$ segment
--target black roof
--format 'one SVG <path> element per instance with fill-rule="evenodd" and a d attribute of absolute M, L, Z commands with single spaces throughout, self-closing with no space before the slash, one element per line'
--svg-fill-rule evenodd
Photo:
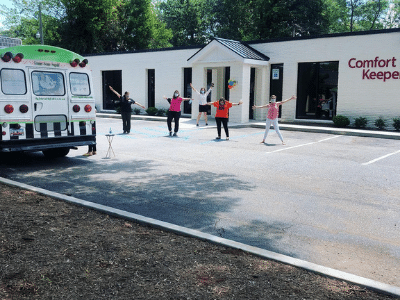
<path fill-rule="evenodd" d="M 238 41 L 219 38 L 214 38 L 210 43 L 215 40 L 223 45 L 232 51 L 245 59 L 249 59 L 265 61 L 269 61 L 270 59 L 269 57 L 265 55 L 248 45 L 247 43 Z M 207 44 L 198 51 L 187 60 L 189 60 L 200 52 L 203 48 L 207 46 L 209 44 Z"/>
<path fill-rule="evenodd" d="M 244 58 L 260 60 L 269 60 L 270 58 L 251 47 L 250 44 L 270 43 L 291 41 L 312 39 L 325 38 L 352 36 L 365 35 L 382 34 L 396 32 L 400 32 L 400 28 L 394 28 L 390 29 L 386 29 L 354 32 L 336 33 L 327 34 L 311 36 L 284 37 L 282 38 L 273 38 L 262 40 L 257 40 L 242 42 L 219 38 L 213 38 L 237 54 Z M 99 53 L 90 53 L 80 54 L 83 56 L 96 56 L 105 55 L 128 54 L 133 53 L 154 52 L 171 51 L 176 50 L 199 49 L 193 56 L 188 59 L 189 60 L 205 47 L 209 44 L 204 45 L 181 46 L 166 48 L 146 49 L 126 51 L 107 52 Z"/>

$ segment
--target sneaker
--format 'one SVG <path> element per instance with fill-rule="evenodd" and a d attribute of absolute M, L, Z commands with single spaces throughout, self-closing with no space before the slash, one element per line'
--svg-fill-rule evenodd
<path fill-rule="evenodd" d="M 229 140 L 229 137 L 226 137 L 226 140 Z"/>
<path fill-rule="evenodd" d="M 88 153 L 83 154 L 83 156 L 92 156 L 93 155 L 92 152 L 88 152 Z"/>
<path fill-rule="evenodd" d="M 177 137 L 178 136 L 176 132 L 174 132 L 173 136 Z"/>
<path fill-rule="evenodd" d="M 221 139 L 221 137 L 216 137 L 217 140 Z"/>
<path fill-rule="evenodd" d="M 196 124 L 197 128 L 199 125 L 200 124 Z"/>
<path fill-rule="evenodd" d="M 204 124 L 207 126 L 208 126 L 208 123 Z"/>
<path fill-rule="evenodd" d="M 172 136 L 172 132 L 169 132 L 169 136 Z"/>

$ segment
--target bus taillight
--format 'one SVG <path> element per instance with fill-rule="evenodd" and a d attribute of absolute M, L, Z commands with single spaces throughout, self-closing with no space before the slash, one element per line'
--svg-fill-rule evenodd
<path fill-rule="evenodd" d="M 9 62 L 12 58 L 13 56 L 11 52 L 7 52 L 3 54 L 1 58 L 4 62 Z"/>
<path fill-rule="evenodd" d="M 70 65 L 73 67 L 79 66 L 77 65 L 81 62 L 80 61 L 79 59 L 76 59 L 72 61 L 71 60 Z"/>
<path fill-rule="evenodd" d="M 9 114 L 11 114 L 14 110 L 13 106 L 9 104 L 4 107 L 4 111 Z"/>
<path fill-rule="evenodd" d="M 84 59 L 80 64 L 79 62 L 79 66 L 83 68 L 88 64 L 88 60 L 86 59 Z"/>
<path fill-rule="evenodd" d="M 24 104 L 20 106 L 19 109 L 21 113 L 27 113 L 29 109 L 27 105 Z"/>
<path fill-rule="evenodd" d="M 89 113 L 90 111 L 91 113 L 92 109 L 91 105 L 86 105 L 84 108 L 85 112 Z"/>
<path fill-rule="evenodd" d="M 16 64 L 17 63 L 21 62 L 24 57 L 22 53 L 20 53 L 16 54 L 13 58 L 13 60 Z"/>
<path fill-rule="evenodd" d="M 80 110 L 80 106 L 78 105 L 74 105 L 73 107 L 73 111 L 76 113 L 78 113 Z"/>

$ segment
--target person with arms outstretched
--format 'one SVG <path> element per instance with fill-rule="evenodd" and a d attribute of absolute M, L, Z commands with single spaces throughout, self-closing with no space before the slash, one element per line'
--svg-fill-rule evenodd
<path fill-rule="evenodd" d="M 122 96 L 117 92 L 110 86 L 109 85 L 110 90 L 115 94 L 116 94 L 119 99 L 119 101 L 121 109 L 121 113 L 123 124 L 123 132 L 128 134 L 130 133 L 131 125 L 131 115 L 132 109 L 130 105 L 135 104 L 144 109 L 145 109 L 145 107 L 139 103 L 135 101 L 129 97 L 129 92 L 125 92 L 124 96 Z"/>
<path fill-rule="evenodd" d="M 229 119 L 229 110 L 231 107 L 240 105 L 244 102 L 240 101 L 237 103 L 232 103 L 222 97 L 218 100 L 220 101 L 210 102 L 206 104 L 208 105 L 212 105 L 217 108 L 215 118 L 217 126 L 217 131 L 218 135 L 216 138 L 217 140 L 221 139 L 221 124 L 223 125 L 226 136 L 226 140 L 229 140 L 228 117 Z"/>
<path fill-rule="evenodd" d="M 167 99 L 170 104 L 170 107 L 168 111 L 167 122 L 167 124 L 169 132 L 169 136 L 177 136 L 177 135 L 179 128 L 179 121 L 181 114 L 181 105 L 182 101 L 187 101 L 192 99 L 190 98 L 184 98 L 180 97 L 180 94 L 178 90 L 175 90 L 175 91 L 172 98 L 168 98 L 164 96 L 164 99 Z M 174 120 L 175 125 L 174 129 L 174 133 L 172 135 L 172 120 Z"/>
<path fill-rule="evenodd" d="M 282 142 L 283 146 L 285 143 L 279 129 L 278 118 L 279 110 L 279 106 L 291 100 L 297 99 L 294 95 L 290 98 L 280 102 L 276 102 L 276 96 L 272 95 L 270 99 L 270 103 L 262 106 L 252 106 L 253 110 L 259 108 L 268 108 L 268 110 L 266 120 L 266 125 L 264 137 L 261 143 L 265 143 L 265 140 L 269 132 L 269 131 L 271 124 L 273 125 L 275 130 L 279 137 Z"/>
<path fill-rule="evenodd" d="M 201 114 L 204 114 L 204 116 L 206 127 L 208 124 L 208 117 L 207 115 L 209 107 L 207 105 L 207 98 L 211 91 L 214 86 L 213 82 L 211 85 L 211 86 L 208 91 L 203 87 L 198 91 L 193 87 L 191 83 L 190 84 L 190 85 L 193 90 L 197 95 L 197 97 L 199 100 L 199 113 L 197 117 L 197 121 L 196 126 L 199 126 L 199 122 L 201 117 Z"/>

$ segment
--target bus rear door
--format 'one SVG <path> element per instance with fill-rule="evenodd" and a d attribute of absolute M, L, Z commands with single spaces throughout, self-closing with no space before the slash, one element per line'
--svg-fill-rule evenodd
<path fill-rule="evenodd" d="M 34 129 L 34 138 L 47 138 L 68 136 L 68 113 L 69 109 L 66 82 L 66 71 L 60 70 L 29 68 L 29 73 L 32 91 L 32 97 Z"/>

